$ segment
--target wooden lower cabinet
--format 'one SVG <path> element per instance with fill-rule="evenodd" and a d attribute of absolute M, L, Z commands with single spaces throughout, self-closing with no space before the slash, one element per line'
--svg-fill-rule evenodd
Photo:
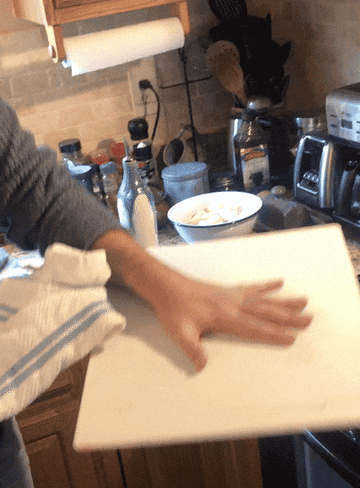
<path fill-rule="evenodd" d="M 257 439 L 246 439 L 233 441 L 204 443 L 131 449 L 122 449 L 120 453 L 121 463 L 117 451 L 107 451 L 77 452 L 72 448 L 72 444 L 87 365 L 87 358 L 62 373 L 47 391 L 17 417 L 30 461 L 35 488 L 262 488 L 261 466 Z"/>
<path fill-rule="evenodd" d="M 259 449 L 257 439 L 246 439 L 234 441 L 210 442 L 205 443 L 123 450 L 121 452 L 125 477 L 128 488 L 258 488 L 262 488 L 262 480 Z"/>
<path fill-rule="evenodd" d="M 117 454 L 113 451 L 91 452 L 78 452 L 73 449 L 72 445 L 86 370 L 87 359 L 60 374 L 52 386 L 31 405 L 17 416 L 18 423 L 23 437 L 29 458 L 35 488 L 125 488 L 122 482 L 121 470 Z"/>

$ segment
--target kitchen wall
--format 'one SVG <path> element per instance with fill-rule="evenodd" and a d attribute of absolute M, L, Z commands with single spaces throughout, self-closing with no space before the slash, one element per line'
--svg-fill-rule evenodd
<path fill-rule="evenodd" d="M 287 96 L 287 105 L 289 109 L 310 109 L 314 107 L 324 106 L 326 95 L 331 89 L 360 81 L 360 38 L 359 34 L 360 4 L 357 0 L 279 0 L 275 1 L 257 0 L 247 0 L 248 10 L 250 14 L 264 17 L 269 11 L 272 15 L 273 23 L 273 37 L 280 42 L 292 40 L 292 51 L 286 65 L 287 72 L 291 74 L 291 80 Z"/>
<path fill-rule="evenodd" d="M 145 106 L 135 104 L 133 85 L 139 70 L 146 75 L 148 65 L 150 76 L 155 67 L 154 58 L 140 61 L 74 77 L 60 64 L 53 63 L 47 53 L 47 41 L 44 27 L 12 17 L 11 0 L 2 0 L 4 4 L 4 13 L 0 19 L 0 95 L 16 108 L 22 124 L 34 133 L 38 144 L 46 144 L 57 150 L 59 140 L 71 137 L 80 137 L 84 152 L 92 151 L 101 140 L 110 138 L 121 142 L 124 135 L 128 135 L 127 126 L 128 120 L 136 116 L 144 116 Z M 169 54 L 161 55 L 155 60 L 158 65 L 158 81 L 155 87 L 161 99 L 161 114 L 156 140 L 158 147 L 178 132 L 182 124 L 189 124 L 189 115 L 184 86 L 170 88 L 166 87 L 183 83 L 184 75 L 177 51 Z M 217 82 L 209 80 L 190 85 L 196 124 L 209 131 L 227 123 L 222 109 L 224 102 L 231 103 L 231 96 L 221 90 Z M 204 50 L 196 40 L 212 15 L 206 3 L 207 13 L 204 14 L 203 4 L 195 0 L 190 6 L 192 32 L 187 41 L 190 47 L 187 52 L 189 76 L 195 79 L 212 77 L 204 62 Z M 63 31 L 65 37 L 111 28 L 129 23 L 139 22 L 170 16 L 166 7 L 73 23 L 64 26 Z M 147 117 L 151 133 L 155 122 L 156 105 L 154 95 L 147 91 L 148 101 L 153 103 L 147 106 Z M 206 120 L 210 109 L 211 120 Z M 216 110 L 209 107 L 220 107 Z"/>
<path fill-rule="evenodd" d="M 134 105 L 131 89 L 132 85 L 130 75 L 144 63 L 151 65 L 151 60 L 135 62 L 75 77 L 71 76 L 70 70 L 63 67 L 61 63 L 55 64 L 50 58 L 47 51 L 47 41 L 44 27 L 22 20 L 13 18 L 11 11 L 11 0 L 2 0 L 5 4 L 5 14 L 0 21 L 0 94 L 16 108 L 22 124 L 34 133 L 38 144 L 46 144 L 57 150 L 58 141 L 70 137 L 80 137 L 85 152 L 94 149 L 99 141 L 109 138 L 119 141 L 127 131 L 127 121 L 137 115 L 143 115 L 143 107 Z M 124 20 L 119 15 L 81 22 L 68 24 L 63 29 L 65 37 L 116 27 Z M 139 13 L 136 19 L 129 17 L 125 20 L 129 22 L 145 20 L 151 16 Z M 162 120 L 159 129 L 159 136 L 163 130 L 164 120 Z"/>
<path fill-rule="evenodd" d="M 127 122 L 131 117 L 143 115 L 143 106 L 135 104 L 132 89 L 134 75 L 141 65 L 137 62 L 75 77 L 60 64 L 54 64 L 48 56 L 46 38 L 44 28 L 23 20 L 14 19 L 11 14 L 11 0 L 2 0 L 3 13 L 0 22 L 0 95 L 16 107 L 22 124 L 34 133 L 38 144 L 47 144 L 56 149 L 59 140 L 69 137 L 80 137 L 85 153 L 95 148 L 99 141 L 110 138 L 120 142 L 127 133 Z M 249 14 L 263 17 L 270 12 L 273 20 L 273 37 L 280 43 L 291 40 L 293 48 L 285 67 L 291 78 L 286 107 L 290 110 L 314 108 L 324 104 L 326 94 L 333 88 L 358 81 L 360 77 L 360 43 L 358 29 L 360 18 L 360 3 L 356 0 L 247 0 Z M 187 38 L 186 51 L 188 77 L 192 82 L 189 86 L 195 127 L 202 134 L 213 134 L 226 127 L 228 115 L 233 101 L 232 96 L 223 90 L 206 65 L 205 53 L 209 43 L 209 28 L 217 24 L 206 0 L 189 0 L 192 32 Z M 175 136 L 182 125 L 189 123 L 189 109 L 184 82 L 183 67 L 178 52 L 174 51 L 145 61 L 152 69 L 154 60 L 157 76 L 157 88 L 162 104 L 161 117 L 156 141 L 159 145 Z M 68 24 L 64 29 L 64 35 L 69 36 L 113 27 L 127 23 L 167 16 L 168 11 L 164 8 L 132 14 L 121 15 Z M 153 112 L 148 119 L 151 130 L 155 116 Z"/>

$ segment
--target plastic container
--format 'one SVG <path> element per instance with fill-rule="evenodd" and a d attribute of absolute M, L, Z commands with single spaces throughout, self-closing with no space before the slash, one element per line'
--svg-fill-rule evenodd
<path fill-rule="evenodd" d="M 163 169 L 161 174 L 163 181 L 166 197 L 170 206 L 183 200 L 194 196 L 209 192 L 209 170 L 207 164 L 202 162 L 193 162 L 189 163 L 181 163 L 172 165 Z"/>
<path fill-rule="evenodd" d="M 97 172 L 97 166 L 88 164 L 88 163 L 82 153 L 81 148 L 81 143 L 79 139 L 74 138 L 61 141 L 58 145 L 61 155 L 60 164 L 66 166 L 72 177 L 76 180 L 91 193 L 93 193 L 94 182 L 94 178 L 96 178 Z"/>

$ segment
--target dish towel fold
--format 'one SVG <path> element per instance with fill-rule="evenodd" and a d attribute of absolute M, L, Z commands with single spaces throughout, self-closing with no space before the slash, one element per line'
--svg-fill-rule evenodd
<path fill-rule="evenodd" d="M 61 244 L 53 244 L 46 251 L 42 265 L 28 276 L 4 279 L 0 286 L 0 421 L 15 415 L 24 409 L 52 384 L 58 374 L 99 346 L 114 332 L 125 330 L 125 318 L 114 310 L 108 301 L 105 285 L 111 274 L 104 250 L 86 251 L 80 250 Z"/>

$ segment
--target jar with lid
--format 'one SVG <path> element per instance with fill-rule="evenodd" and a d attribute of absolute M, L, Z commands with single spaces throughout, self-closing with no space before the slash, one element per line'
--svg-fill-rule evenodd
<path fill-rule="evenodd" d="M 94 181 L 97 177 L 98 173 L 98 169 L 96 165 L 88 164 L 82 153 L 80 140 L 75 138 L 76 139 L 70 139 L 64 140 L 59 143 L 59 148 L 61 155 L 60 163 L 66 166 L 72 177 L 76 180 L 91 193 L 93 193 Z"/>
<path fill-rule="evenodd" d="M 61 164 L 67 164 L 67 161 L 71 160 L 75 165 L 87 164 L 86 160 L 82 153 L 82 149 L 80 140 L 76 138 L 68 139 L 62 141 L 58 144 L 61 156 Z"/>
<path fill-rule="evenodd" d="M 216 170 L 212 172 L 209 178 L 210 190 L 211 192 L 230 191 L 237 191 L 239 190 L 237 178 L 236 174 L 229 170 L 221 169 L 223 170 Z"/>
<path fill-rule="evenodd" d="M 138 167 L 137 161 L 127 156 L 123 160 L 123 178 L 118 193 L 117 206 L 120 224 L 132 234 L 137 242 L 145 248 L 151 246 L 156 246 L 158 242 L 155 201 L 152 193 L 142 180 Z"/>

